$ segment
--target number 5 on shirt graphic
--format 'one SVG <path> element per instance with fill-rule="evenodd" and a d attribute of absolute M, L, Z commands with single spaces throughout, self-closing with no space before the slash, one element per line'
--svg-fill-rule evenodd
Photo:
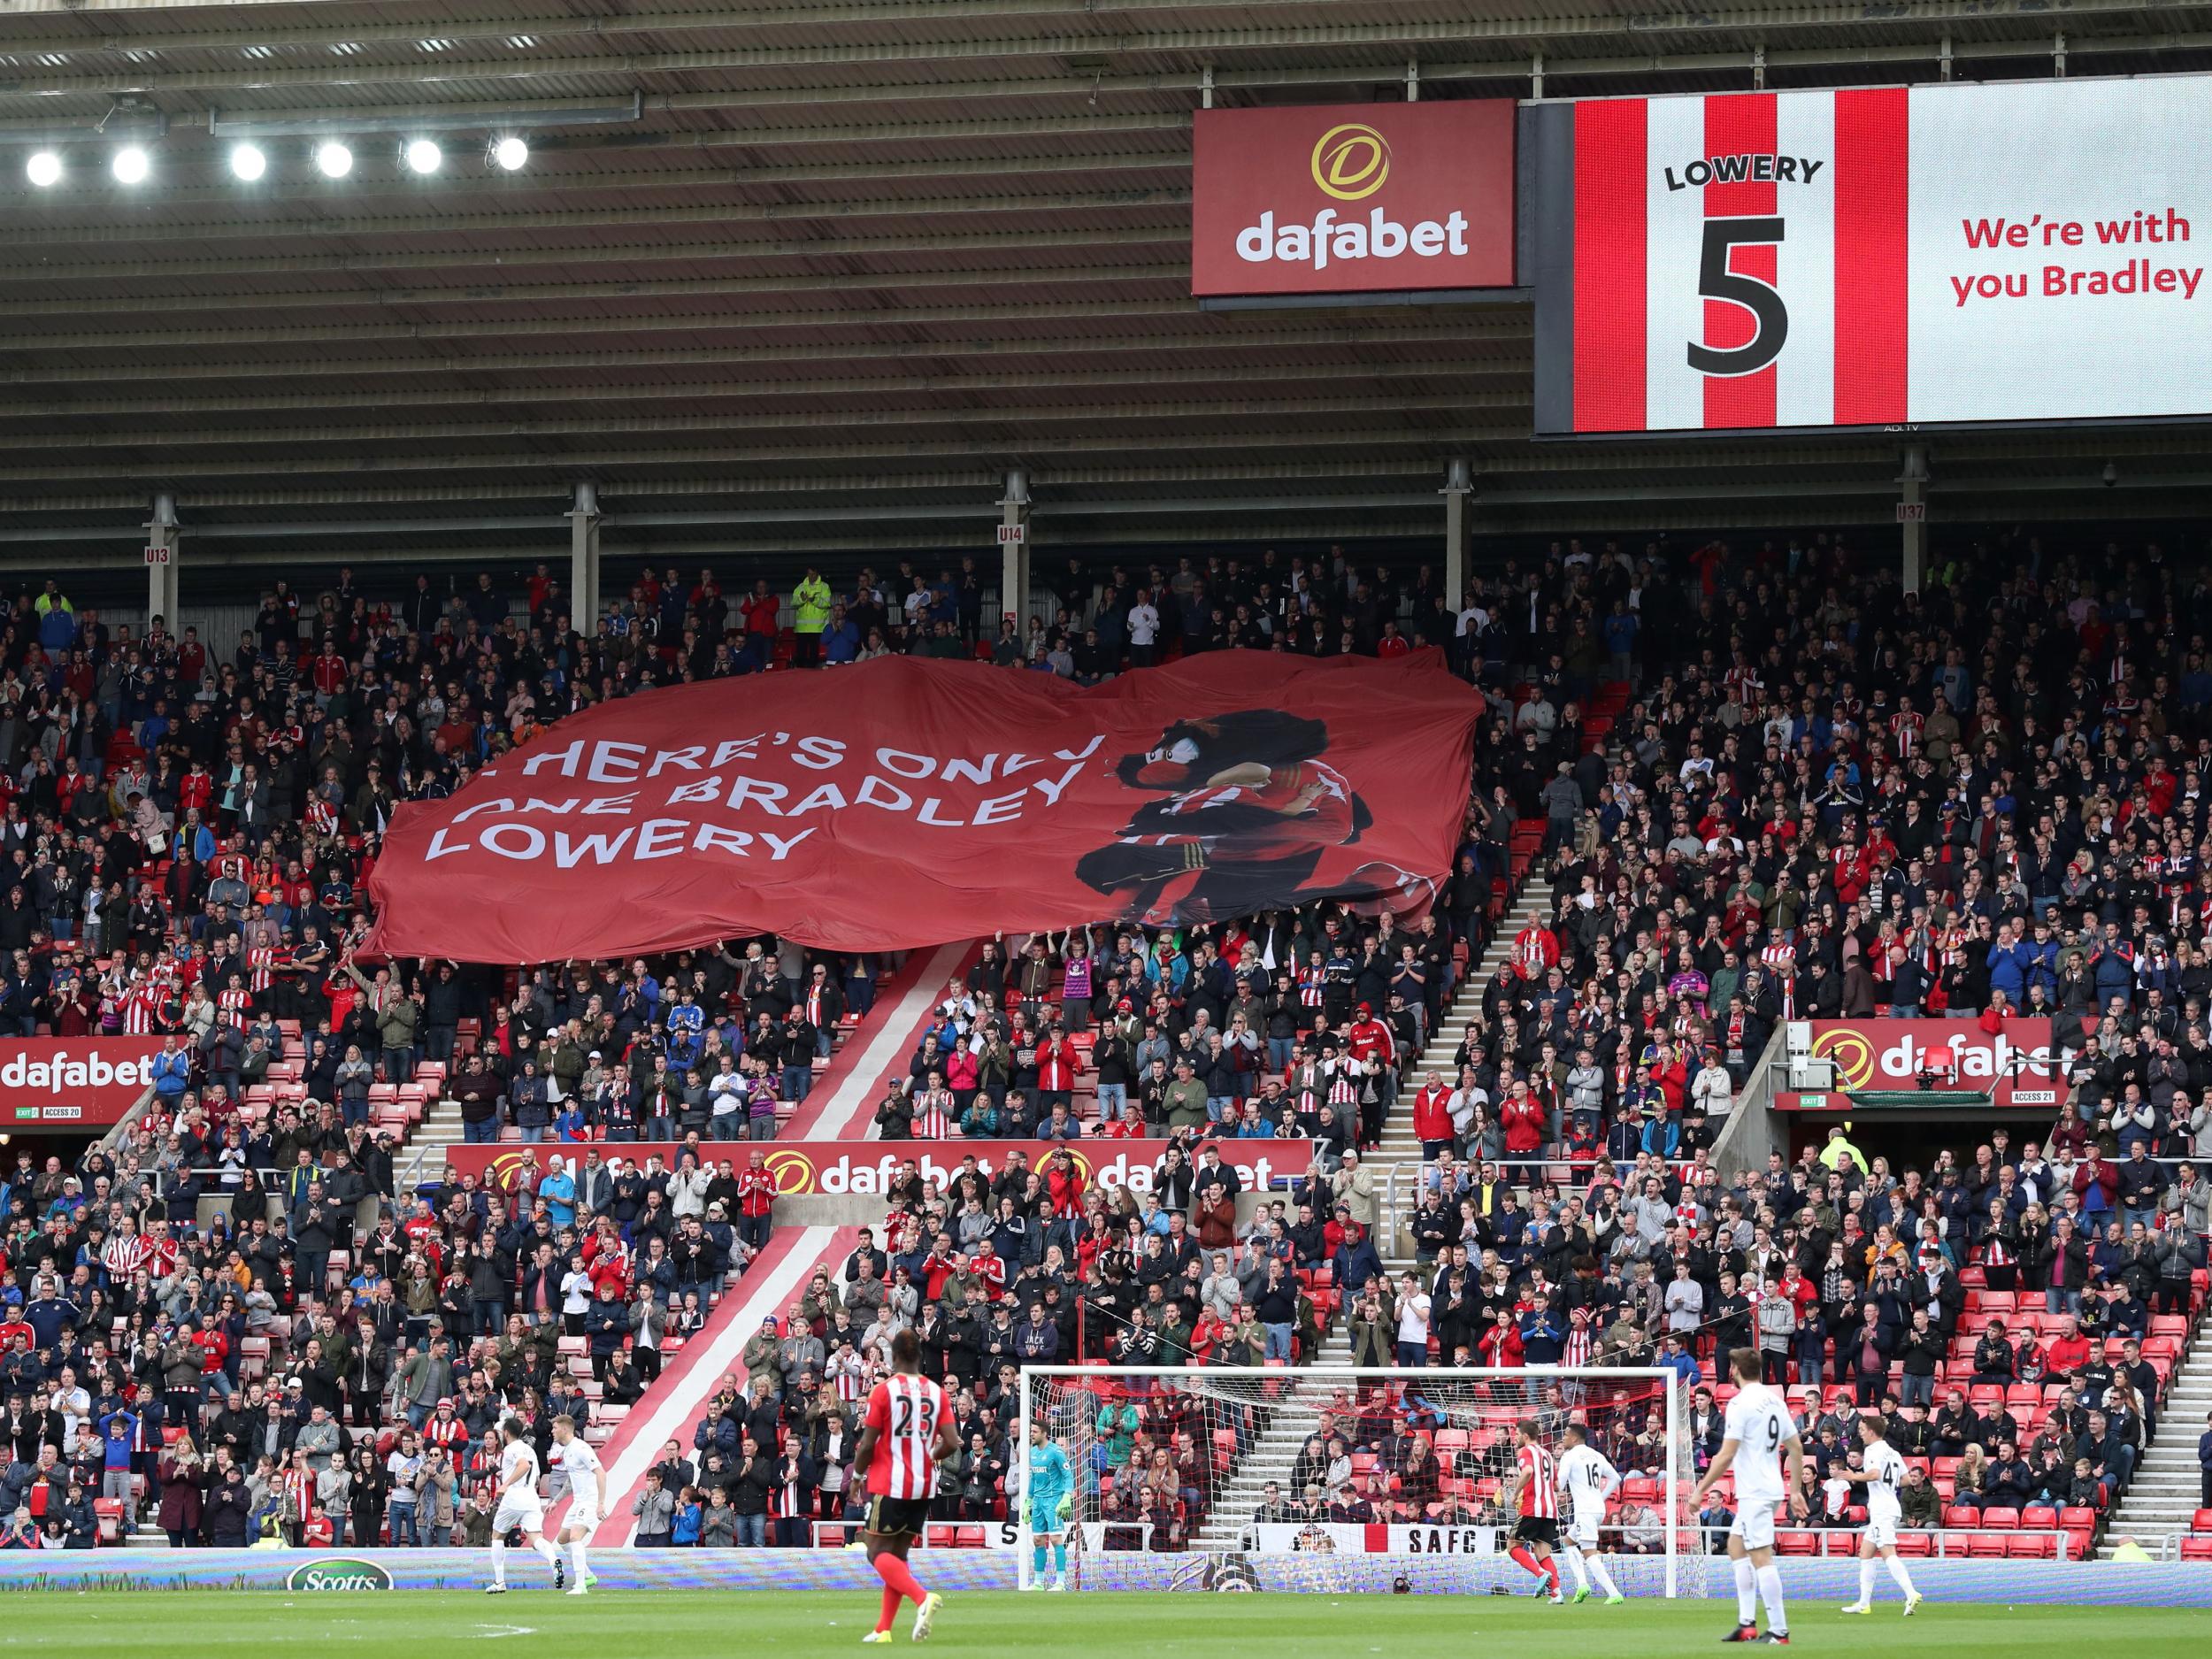
<path fill-rule="evenodd" d="M 1778 290 L 1770 281 L 1731 269 L 1731 254 L 1735 246 L 1776 244 L 1785 241 L 1785 221 L 1779 215 L 1710 219 L 1704 225 L 1698 292 L 1706 298 L 1740 306 L 1749 312 L 1756 326 L 1752 338 L 1742 345 L 1719 349 L 1694 339 L 1687 344 L 1688 365 L 1709 375 L 1737 377 L 1755 373 L 1775 361 L 1787 340 L 1788 324 L 1787 308 Z"/>

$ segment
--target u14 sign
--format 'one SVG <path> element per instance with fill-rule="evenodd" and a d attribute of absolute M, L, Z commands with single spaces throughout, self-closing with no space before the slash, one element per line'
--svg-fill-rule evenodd
<path fill-rule="evenodd" d="M 1250 296 L 1511 288 L 1515 281 L 1515 105 L 1490 101 L 1201 111 L 1194 117 L 1193 295 Z"/>

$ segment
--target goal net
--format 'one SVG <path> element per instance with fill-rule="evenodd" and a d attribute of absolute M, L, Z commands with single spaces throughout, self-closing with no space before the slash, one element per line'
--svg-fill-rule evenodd
<path fill-rule="evenodd" d="M 1691 1487 L 1678 1380 L 1666 1371 L 1609 1369 L 1120 1368 L 1089 1367 L 1025 1370 L 1015 1472 L 1025 1489 L 1018 1547 L 1024 1586 L 1033 1581 L 1041 1541 L 1047 1578 L 1063 1571 L 1070 1588 L 1368 1589 L 1526 1594 L 1540 1584 L 1510 1558 L 1517 1425 L 1529 1421 L 1555 1462 L 1571 1446 L 1571 1423 L 1621 1477 L 1603 1503 L 1597 1544 L 1616 1582 L 1629 1594 L 1696 1594 L 1696 1517 L 1685 1509 Z M 1072 1505 L 1033 1529 L 1026 1493 L 1032 1424 L 1064 1451 L 1072 1473 Z M 1574 1504 L 1566 1495 L 1558 1503 L 1563 1555 Z"/>

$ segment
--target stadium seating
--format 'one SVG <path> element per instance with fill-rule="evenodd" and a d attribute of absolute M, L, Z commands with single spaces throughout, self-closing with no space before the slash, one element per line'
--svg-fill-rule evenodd
<path fill-rule="evenodd" d="M 1794 1253 L 1811 1280 L 1825 1256 L 1813 1260 L 1808 1231 L 1820 1231 L 1830 1164 L 1806 1148 L 1801 1201 L 1765 1173 L 1714 1170 L 1705 1156 L 1768 1033 L 1785 1017 L 1870 1012 L 1939 992 L 1955 1011 L 1980 1011 L 2017 964 L 2016 951 L 1968 947 L 1945 909 L 1956 879 L 1915 884 L 1911 856 L 1949 848 L 1956 860 L 2000 874 L 1993 836 L 1961 838 L 1936 812 L 1948 759 L 1923 774 L 1916 763 L 1955 738 L 1949 721 L 2003 744 L 2016 718 L 1985 644 L 2017 625 L 1977 609 L 2009 549 L 1963 558 L 1952 586 L 1922 598 L 1917 676 L 1855 677 L 1807 649 L 1768 647 L 1685 600 L 1684 572 L 1713 571 L 1744 592 L 1765 582 L 1806 603 L 1831 585 L 1859 604 L 1886 603 L 1877 580 L 1825 541 L 1793 565 L 1769 548 L 1665 548 L 1654 565 L 1552 553 L 1525 573 L 1563 611 L 1601 623 L 1613 596 L 1640 598 L 1643 624 L 1609 662 L 1609 652 L 1556 657 L 1515 633 L 1490 577 L 1472 588 L 1467 626 L 1436 641 L 1486 698 L 1463 865 L 1436 895 L 1434 932 L 1396 926 L 1421 971 L 1402 982 L 1386 957 L 1366 958 L 1363 919 L 1310 905 L 1291 919 L 1299 947 L 1285 994 L 1264 971 L 1240 1011 L 1301 1046 L 1323 1068 L 1302 1086 L 1298 1064 L 1263 1040 L 1255 1050 L 1203 1051 L 1201 1081 L 1215 1106 L 1255 1101 L 1270 1129 L 1318 1142 L 1319 1172 L 1266 1198 L 1281 1203 L 1286 1252 L 1296 1271 L 1292 1363 L 1349 1359 L 1373 1318 L 1363 1294 L 1379 1269 L 1417 1266 L 1432 1295 L 1430 1356 L 1440 1366 L 1463 1347 L 1476 1363 L 1549 1363 L 1566 1350 L 1546 1316 L 1562 1294 L 1558 1260 L 1543 1254 L 1517 1220 L 1500 1221 L 1485 1164 L 1516 1190 L 1523 1210 L 1573 1194 L 1629 1223 L 1586 1239 L 1601 1297 L 1587 1351 L 1598 1360 L 1647 1363 L 1665 1332 L 1610 1317 L 1623 1305 L 1610 1271 L 1664 1260 L 1663 1217 L 1711 1240 L 1732 1203 L 1803 1223 Z M 93 767 L 115 797 L 66 801 L 34 775 L 20 803 L 32 816 L 94 824 L 123 812 L 133 786 L 173 822 L 173 842 L 132 859 L 126 878 L 132 908 L 42 952 L 40 984 L 28 987 L 40 1030 L 183 1030 L 193 1058 L 188 1091 L 164 1102 L 112 1149 L 118 1186 L 166 1225 L 170 1238 L 101 1257 L 98 1310 L 85 1309 L 119 1343 L 132 1338 L 127 1310 L 133 1256 L 165 1269 L 168 1245 L 182 1239 L 182 1260 L 229 1240 L 238 1171 L 265 1171 L 276 1240 L 248 1265 L 273 1299 L 226 1333 L 225 1380 L 275 1386 L 303 1375 L 316 1303 L 350 1304 L 395 1263 L 378 1254 L 367 1219 L 380 1205 L 442 1253 L 460 1232 L 482 1231 L 493 1198 L 524 1208 L 539 1194 L 450 1187 L 440 1151 L 457 1131 L 472 1057 L 498 1073 L 492 1131 L 505 1148 L 538 1133 L 540 1156 L 597 1145 L 618 1156 L 622 1135 L 697 1125 L 709 1115 L 680 1089 L 648 1098 L 655 1056 L 690 1051 L 670 1025 L 673 961 L 583 964 L 584 974 L 465 971 L 449 984 L 425 964 L 398 964 L 402 983 L 421 996 L 412 1030 L 388 1026 L 389 995 L 341 972 L 309 940 L 309 926 L 344 948 L 355 938 L 385 796 L 367 787 L 365 698 L 331 703 L 304 689 L 312 676 L 275 689 L 309 761 L 339 757 L 336 787 L 318 783 L 319 764 L 286 771 L 288 795 L 265 819 L 242 818 L 195 774 L 201 716 L 174 718 L 210 665 L 173 640 L 145 641 L 119 629 L 77 642 L 146 670 L 165 708 L 134 688 L 102 728 Z M 1839 1173 L 1862 1223 L 1843 1286 L 1815 1285 L 1780 1371 L 1793 1387 L 1817 1363 L 1820 1410 L 1839 1415 L 1863 1389 L 1874 1401 L 1901 1388 L 1908 1370 L 1893 1349 L 1877 1373 L 1861 1374 L 1848 1337 L 1873 1264 L 1873 1217 L 1904 1227 L 1900 1270 L 1940 1263 L 1947 1310 L 1932 1360 L 1933 1399 L 1956 1386 L 1978 1422 L 2008 1413 L 2024 1455 L 2070 1449 L 2083 1431 L 2075 1413 L 2108 1366 L 2155 1408 L 2197 1326 L 2207 1298 L 2203 1267 L 2183 1261 L 2178 1277 L 2097 1252 L 2085 1267 L 2086 1371 L 2048 1357 L 2072 1340 L 2068 1317 L 2047 1311 L 2040 1265 L 2015 1263 L 2041 1223 L 2030 1220 L 1997 1260 L 1985 1222 L 1992 1188 L 1961 1182 L 1963 1202 L 1924 1168 L 1941 1217 L 1930 1233 L 1900 1205 L 1899 1190 L 1847 1162 Z M 1103 1062 L 1125 1077 L 1134 1120 L 1164 1133 L 1172 1120 L 1161 1081 L 1110 1047 L 1114 987 L 1130 996 L 1139 1043 L 1148 1023 L 1171 1054 L 1204 1005 L 1218 1031 L 1238 1001 L 1240 919 L 1176 935 L 1132 926 L 1093 934 L 1084 978 L 1071 986 L 1058 940 L 1041 962 L 964 963 L 951 1008 L 925 1028 L 949 1020 L 1045 1033 L 1065 1018 L 1066 1047 L 1048 1062 L 1085 1137 L 1108 1132 L 1099 1105 Z M 513 677 L 482 641 L 510 619 L 550 636 L 541 595 L 497 593 L 477 616 L 466 603 L 450 607 L 455 638 L 474 627 L 478 665 L 512 695 L 465 719 L 419 719 L 416 749 L 383 774 L 429 794 L 455 787 L 476 766 L 546 727 L 574 703 L 573 684 Z M 1984 1557 L 2029 1557 L 2065 1539 L 2080 1554 L 2120 1495 L 2117 1475 L 2089 1494 L 2039 1481 L 2018 1506 L 1962 1501 L 1955 1455 L 1918 1427 L 1901 1432 L 1933 1489 L 1947 1541 Z M 1133 1194 L 1085 1192 L 1026 1217 L 1074 1263 L 1058 1313 L 1062 1357 L 1141 1362 L 1125 1309 L 1110 1290 L 1112 1223 Z M 612 1446 L 640 1401 L 656 1399 L 634 1360 L 609 1365 L 611 1350 L 636 1356 L 635 1333 L 565 1329 L 541 1369 L 585 1417 L 589 1438 Z M 359 626 L 273 593 L 242 667 L 249 678 L 275 664 L 275 641 L 293 639 L 307 664 L 335 660 L 340 686 L 367 694 L 383 682 L 358 664 L 399 595 L 372 595 Z M 396 1363 L 432 1318 L 462 1333 L 451 1398 L 484 1371 L 501 1334 L 475 1329 L 486 1304 L 504 1312 L 526 1289 L 522 1257 L 502 1253 L 495 1299 L 442 1274 L 408 1287 L 420 1330 L 407 1317 L 377 1313 L 397 1328 L 379 1333 Z M 2026 965 L 2061 1000 L 2075 994 L 2058 972 L 2078 956 L 2091 1007 L 2148 1008 L 2146 981 L 2081 926 L 2094 889 L 2052 897 L 2053 952 Z M 751 1016 L 780 1011 L 800 955 L 780 960 L 777 941 L 711 964 L 703 1033 L 728 1047 L 753 1041 Z M 1444 1074 L 1454 1109 L 1450 1162 L 1348 1173 L 1348 1148 L 1401 1146 L 1432 1043 L 1458 1047 Z M 1834 926 L 1784 925 L 1817 900 L 1902 891 L 1932 900 L 1926 918 L 1902 918 L 1901 953 L 1868 952 L 1873 923 L 1846 938 Z M 289 1187 L 296 1156 L 361 1171 L 364 1219 L 324 1239 Z M 1458 1236 L 1458 1200 L 1479 1195 L 1472 1243 L 1507 1257 L 1516 1295 L 1490 1307 L 1448 1277 L 1448 1249 Z M 2139 690 L 2159 673 L 2177 675 L 2168 634 L 2148 626 L 2120 663 L 2109 707 L 2085 710 L 2097 721 L 2136 720 Z M 2083 1138 L 2124 1151 L 2115 1081 L 2091 1067 L 2066 1079 Z M 695 591 L 648 579 L 612 608 L 611 627 L 649 633 L 644 618 L 695 618 L 711 579 Z M 1705 1284 L 1683 1365 L 1725 1400 L 1717 1279 Z M 1219 1517 L 1211 1483 L 1232 1471 L 1234 1436 L 1212 1435 L 1209 1471 L 1171 1513 L 1181 1536 L 1195 1537 Z M 831 1032 L 841 1057 L 862 1027 L 858 1011 L 892 964 L 825 955 L 854 1010 Z M 873 1128 L 910 1135 L 929 1119 L 918 1110 L 923 1079 L 904 1062 L 881 1088 Z M 1642 934 L 1665 939 L 1663 960 L 1601 1013 L 1591 988 Z M 562 1123 L 514 1087 L 522 1058 L 543 1054 L 577 1085 Z M 634 1212 L 591 1263 L 626 1309 L 641 1262 Z M 336 1059 L 357 1042 L 373 1071 L 355 1093 L 355 1123 L 323 1123 L 319 1107 L 337 1102 Z M 1841 762 L 1763 788 L 1755 751 L 1809 749 Z M 937 1542 L 963 1548 L 1002 1511 L 1002 1488 L 987 1482 L 986 1515 L 942 1516 Z M 1022 1068 L 1002 1131 L 1033 1132 L 1048 1085 Z M 385 1439 L 409 1407 L 396 1363 L 365 1411 Z M 1983 1330 L 1993 1318 L 2016 1346 L 2010 1381 L 1976 1369 Z M 58 1202 L 62 1171 L 29 1170 L 7 1187 L 41 1214 Z M 745 665 L 794 673 L 792 642 L 780 621 Z M 439 618 L 411 620 L 393 647 L 401 686 Z M 772 1064 L 759 1091 L 772 1122 L 787 1125 L 799 1109 Z M 235 1043 L 264 1042 L 231 1099 L 214 1087 Z M 1764 1302 L 1778 1281 L 1784 1251 L 1734 1267 Z M 1234 1356 L 1229 1334 L 1187 1320 L 1188 1349 L 1200 1356 Z M 1337 1207 L 1370 1213 L 1394 1179 L 1406 1194 L 1370 1235 Z M 1443 1498 L 1490 1502 L 1494 1477 L 1449 1474 Z M 2089 592 L 2096 572 L 2077 558 L 2051 568 L 2062 593 Z M 927 1241 L 900 1221 L 880 1240 L 918 1265 Z M 1448 1465 L 1488 1449 L 1481 1436 L 1438 1435 Z M 691 1281 L 702 1291 L 700 1317 L 728 1317 L 717 1273 Z M 2138 766 L 2147 799 L 2167 799 L 2176 767 Z M 641 653 L 647 680 L 680 672 L 672 645 Z M 2037 1172 L 2071 1202 L 2080 1178 L 2075 1141 L 2058 1176 Z M 1239 580 L 1218 560 L 1194 561 L 1200 593 Z M 1666 894 L 1713 917 L 1717 933 L 1680 926 Z M 9 1254 L 10 1271 L 26 1303 L 35 1300 L 36 1263 Z M 1017 1263 L 1010 1293 L 1025 1302 L 1042 1282 L 1034 1260 Z M 900 1212 L 934 1228 L 940 1194 L 910 1195 Z M 157 1455 L 136 1455 L 149 1509 L 163 1485 Z M 2063 633 L 2093 652 L 2109 646 L 2095 626 L 2069 616 Z M 2161 1123 L 2150 1132 L 2159 1156 L 2185 1156 L 2190 1143 Z M 1786 1533 L 1785 1548 L 1829 1550 L 1828 1527 Z M 2162 1209 L 2154 1244 L 2181 1235 L 2179 1196 Z M 976 1088 L 956 1089 L 947 1138 L 958 1140 Z M 744 1252 L 726 1214 L 715 1243 L 733 1265 Z M 1414 592 L 1384 574 L 1376 591 L 1393 595 L 1413 623 Z M 1200 630 L 1162 642 L 1164 655 L 1216 644 Z M 1936 710 L 1932 685 L 1967 688 L 1961 706 Z M 1649 1502 L 1649 1475 L 1630 1459 L 1629 1496 Z M 1539 1031 L 1562 1040 L 1553 1070 L 1541 1071 Z M 1317 572 L 1311 592 L 1340 592 L 1345 572 Z M 1950 1149 L 1962 1173 L 1972 1174 L 1976 1138 Z M 1961 675 L 1937 669 L 1946 642 L 1962 649 Z M 2152 939 L 2123 934 L 2131 963 L 2148 959 Z M 1008 672 L 1058 668 L 1017 649 Z M 321 1256 L 320 1283 L 300 1282 L 303 1256 Z M 257 725 L 244 740 L 262 755 L 278 740 Z M 2139 1366 L 2129 1367 L 2123 1330 L 2140 1335 Z M 2014 898 L 1992 920 L 2033 919 Z M 78 1197 L 108 1168 L 87 1160 Z M 522 1394 L 503 1364 L 497 1398 Z M 1517 1085 L 1532 1084 L 1536 1110 L 1516 1104 Z M 1432 1182 L 1437 1219 L 1412 1194 Z M 658 1351 L 674 1353 L 687 1333 L 670 1329 Z M 2033 665 L 2052 684 L 2067 660 Z M 848 596 L 857 613 L 875 598 L 864 588 Z M 550 1395 L 541 1388 L 533 1421 L 542 1424 Z"/>

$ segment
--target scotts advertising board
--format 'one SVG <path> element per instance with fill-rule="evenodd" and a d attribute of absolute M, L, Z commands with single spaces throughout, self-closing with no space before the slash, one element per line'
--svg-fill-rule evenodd
<path fill-rule="evenodd" d="M 2212 411 L 2212 302 L 2201 240 L 2212 236 L 2212 173 L 2203 145 L 2212 124 L 2212 77 L 1870 88 L 1596 101 L 1535 108 L 1526 136 L 1539 161 L 1537 430 L 1555 434 L 2183 417 Z"/>
<path fill-rule="evenodd" d="M 949 1141 L 940 1142 L 704 1142 L 700 1149 L 706 1164 L 727 1161 L 741 1171 L 758 1149 L 784 1195 L 879 1195 L 887 1192 L 904 1163 L 912 1162 L 925 1180 L 949 1182 L 971 1155 L 988 1175 L 1001 1171 L 1010 1151 L 1024 1153 L 1031 1169 L 1040 1169 L 1059 1143 L 1042 1141 Z M 526 1164 L 546 1172 L 552 1156 L 580 1162 L 595 1148 L 604 1164 L 618 1157 L 634 1164 L 657 1154 L 664 1169 L 672 1166 L 680 1148 L 674 1143 L 608 1142 L 593 1145 L 546 1143 L 533 1147 L 459 1144 L 444 1149 L 443 1162 L 457 1171 L 509 1187 Z M 1153 1174 L 1171 1145 L 1166 1140 L 1099 1139 L 1065 1143 L 1087 1186 L 1128 1187 L 1141 1194 L 1152 1189 Z M 1223 1163 L 1239 1171 L 1246 1191 L 1303 1178 L 1312 1165 L 1312 1142 L 1302 1140 L 1214 1141 Z"/>
<path fill-rule="evenodd" d="M 1425 904 L 1451 863 L 1463 822 L 1480 697 L 1426 650 L 1394 662 L 1229 650 L 1082 687 L 1048 673 L 900 657 L 829 669 L 697 682 L 600 704 L 495 762 L 448 799 L 399 807 L 370 882 L 380 918 L 364 954 L 522 964 L 682 948 L 758 933 L 835 950 L 888 950 L 1112 919 L 1167 925 L 1234 918 L 1327 896 L 1403 911 Z"/>
<path fill-rule="evenodd" d="M 1194 120 L 1193 294 L 1200 297 L 1511 288 L 1515 281 L 1515 105 L 1499 100 L 1199 111 Z"/>
<path fill-rule="evenodd" d="M 70 1129 L 112 1126 L 135 1104 L 152 1083 L 152 1062 L 163 1046 L 159 1036 L 104 1036 L 66 1039 L 0 1039 L 0 1128 L 19 1129 L 49 1125 Z"/>
<path fill-rule="evenodd" d="M 1996 1106 L 2054 1109 L 2065 1095 L 2065 1053 L 2055 1046 L 2050 1019 L 2022 1017 L 2007 1019 L 1998 1035 L 1985 1033 L 1976 1020 L 1926 1019 L 1819 1020 L 1809 1022 L 1811 1057 L 1832 1063 L 1839 1091 L 1915 1091 L 1930 1051 L 1951 1048 L 1956 1056 L 1959 1087 L 1990 1094 Z M 1831 1102 L 1838 1110 L 1848 1102 Z"/>

